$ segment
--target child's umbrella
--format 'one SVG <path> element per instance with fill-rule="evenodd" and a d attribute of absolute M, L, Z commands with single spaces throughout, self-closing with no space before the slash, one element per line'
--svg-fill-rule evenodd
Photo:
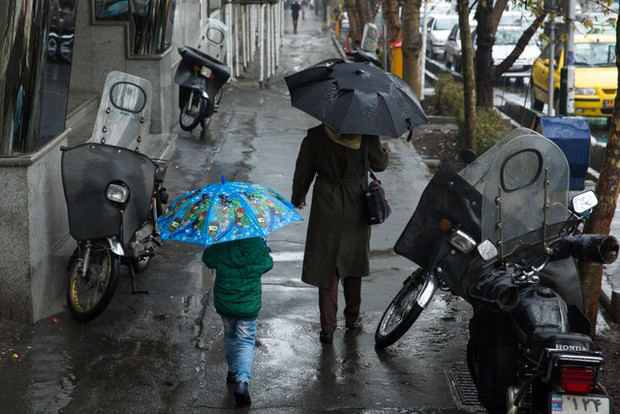
<path fill-rule="evenodd" d="M 211 184 L 188 192 L 175 200 L 157 222 L 163 240 L 174 240 L 198 244 L 205 246 L 240 239 L 254 237 L 266 237 L 272 232 L 288 224 L 302 219 L 289 201 L 271 189 L 263 185 L 237 182 L 226 182 L 222 175 L 222 182 Z"/>

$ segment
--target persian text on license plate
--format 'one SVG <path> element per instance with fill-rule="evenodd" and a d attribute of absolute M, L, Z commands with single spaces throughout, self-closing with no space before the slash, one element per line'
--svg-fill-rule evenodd
<path fill-rule="evenodd" d="M 609 398 L 605 396 L 595 395 L 583 395 L 561 394 L 553 393 L 551 396 L 551 413 L 585 414 L 586 413 L 609 414 L 610 412 L 611 403 Z"/>
<path fill-rule="evenodd" d="M 603 100 L 603 107 L 607 108 L 608 107 L 613 107 L 614 105 L 614 100 Z"/>

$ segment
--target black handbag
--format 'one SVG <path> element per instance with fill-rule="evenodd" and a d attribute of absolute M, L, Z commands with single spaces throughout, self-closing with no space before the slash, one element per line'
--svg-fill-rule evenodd
<path fill-rule="evenodd" d="M 388 202 L 388 199 L 382 186 L 380 181 L 369 168 L 368 161 L 368 150 L 366 140 L 364 140 L 365 176 L 368 180 L 368 173 L 372 179 L 368 184 L 364 192 L 367 210 L 367 224 L 371 225 L 384 223 L 391 213 L 391 208 Z"/>

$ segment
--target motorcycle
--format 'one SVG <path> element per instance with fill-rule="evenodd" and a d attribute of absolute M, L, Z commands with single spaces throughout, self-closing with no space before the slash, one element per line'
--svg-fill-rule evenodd
<path fill-rule="evenodd" d="M 420 266 L 407 279 L 382 316 L 375 334 L 376 348 L 386 348 L 401 338 L 419 317 L 438 289 L 451 292 L 471 304 L 473 309 L 466 352 L 469 371 L 478 391 L 479 400 L 489 412 L 574 413 L 611 413 L 613 404 L 598 378 L 606 357 L 595 350 L 590 333 L 590 323 L 584 315 L 584 298 L 575 260 L 605 263 L 612 263 L 618 255 L 618 242 L 613 236 L 580 234 L 580 227 L 597 201 L 593 191 L 585 192 L 568 201 L 569 167 L 564 154 L 553 142 L 528 129 L 521 128 L 512 131 L 498 143 L 458 173 L 446 166 L 441 167 L 424 190 L 416 210 L 395 245 L 394 251 Z"/>
<path fill-rule="evenodd" d="M 179 125 L 184 131 L 191 131 L 200 123 L 203 131 L 207 129 L 211 121 L 212 115 L 218 110 L 223 93 L 223 85 L 229 80 L 231 73 L 230 68 L 215 58 L 188 46 L 177 49 L 182 59 L 175 73 L 174 80 L 179 86 L 179 106 L 180 110 Z"/>
<path fill-rule="evenodd" d="M 97 121 L 95 129 L 104 135 L 94 134 L 90 141 L 70 148 L 62 146 L 61 170 L 65 199 L 67 204 L 70 234 L 78 243 L 68 265 L 69 277 L 66 301 L 72 316 L 81 323 L 92 320 L 101 314 L 109 304 L 117 288 L 122 264 L 130 270 L 133 293 L 149 293 L 136 289 L 135 274 L 146 270 L 155 254 L 155 246 L 161 246 L 160 234 L 156 222 L 162 211 L 162 205 L 167 203 L 168 195 L 163 183 L 168 162 L 164 160 L 152 159 L 138 151 L 143 135 L 143 125 L 148 125 L 147 117 L 150 112 L 146 91 L 150 89 L 143 86 L 140 81 L 148 82 L 132 76 L 116 72 L 109 74 L 100 109 L 101 119 Z"/>

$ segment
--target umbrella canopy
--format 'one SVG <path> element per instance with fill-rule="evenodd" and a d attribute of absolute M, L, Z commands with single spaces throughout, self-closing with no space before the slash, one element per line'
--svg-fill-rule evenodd
<path fill-rule="evenodd" d="M 302 220 L 291 203 L 274 191 L 262 185 L 236 182 L 225 182 L 224 177 L 221 183 L 210 184 L 188 192 L 175 200 L 157 222 L 160 229 L 162 239 L 182 241 L 207 246 L 218 243 L 253 237 L 266 237 L 272 232 L 295 221 Z"/>
<path fill-rule="evenodd" d="M 341 59 L 329 59 L 284 78 L 290 91 L 292 105 L 314 117 L 340 134 L 356 134 L 379 135 L 398 137 L 418 125 L 428 122 L 425 114 L 414 92 L 402 79 L 369 63 L 352 62 Z"/>

